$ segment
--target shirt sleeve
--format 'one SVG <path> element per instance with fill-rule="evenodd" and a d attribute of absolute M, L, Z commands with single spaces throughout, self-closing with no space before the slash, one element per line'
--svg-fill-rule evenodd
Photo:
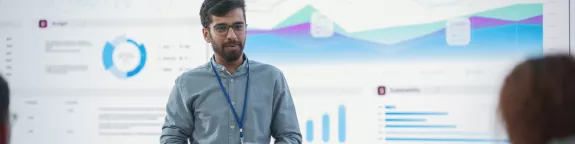
<path fill-rule="evenodd" d="M 302 144 L 302 138 L 300 130 L 297 116 L 294 103 L 287 83 L 283 74 L 280 71 L 280 76 L 276 82 L 274 90 L 273 111 L 271 130 L 273 138 L 275 139 L 275 144 Z"/>
<path fill-rule="evenodd" d="M 192 139 L 191 135 L 193 131 L 194 127 L 193 111 L 191 106 L 188 100 L 185 96 L 185 91 L 182 91 L 183 82 L 180 76 L 176 81 L 174 86 L 170 94 L 166 107 L 166 113 L 165 121 L 162 127 L 162 134 L 160 138 L 160 144 L 188 144 L 188 139 Z"/>

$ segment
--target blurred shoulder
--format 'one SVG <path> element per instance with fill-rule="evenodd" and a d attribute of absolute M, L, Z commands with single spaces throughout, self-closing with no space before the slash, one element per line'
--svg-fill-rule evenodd
<path fill-rule="evenodd" d="M 176 84 L 185 85 L 190 83 L 191 82 L 200 82 L 205 80 L 213 75 L 212 71 L 211 71 L 209 63 L 206 63 L 191 69 L 183 73 L 176 78 Z"/>

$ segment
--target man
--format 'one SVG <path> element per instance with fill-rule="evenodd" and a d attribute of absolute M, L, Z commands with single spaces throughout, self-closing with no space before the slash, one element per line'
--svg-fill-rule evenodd
<path fill-rule="evenodd" d="M 0 75 L 0 125 L 0 144 L 8 144 L 9 142 L 10 134 L 9 115 L 9 88 L 7 83 L 5 79 Z"/>
<path fill-rule="evenodd" d="M 248 59 L 243 51 L 246 40 L 246 29 L 245 4 L 243 0 L 205 0 L 201 7 L 200 14 L 203 27 L 203 34 L 206 41 L 212 45 L 214 55 L 208 63 L 187 72 L 177 78 L 166 107 L 167 113 L 160 140 L 162 144 L 183 144 L 189 141 L 194 144 L 236 144 L 241 143 L 250 144 L 259 144 L 270 143 L 270 136 L 274 138 L 276 144 L 301 144 L 301 135 L 294 105 L 287 83 L 283 74 L 280 70 L 273 66 Z"/>

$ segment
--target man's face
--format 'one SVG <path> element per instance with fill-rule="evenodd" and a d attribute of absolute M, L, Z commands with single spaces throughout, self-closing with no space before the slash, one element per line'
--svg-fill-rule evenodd
<path fill-rule="evenodd" d="M 242 57 L 246 38 L 246 26 L 243 9 L 237 8 L 232 10 L 225 15 L 221 17 L 215 16 L 211 16 L 212 22 L 208 28 L 203 29 L 204 37 L 207 41 L 211 43 L 213 49 L 215 54 L 220 56 L 227 62 L 234 61 Z"/>

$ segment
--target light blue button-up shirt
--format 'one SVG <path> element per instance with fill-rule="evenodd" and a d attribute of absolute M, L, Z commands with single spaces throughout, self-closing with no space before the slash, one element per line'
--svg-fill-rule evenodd
<path fill-rule="evenodd" d="M 187 72 L 177 78 L 166 107 L 167 113 L 160 140 L 161 144 L 185 144 L 189 141 L 193 144 L 240 144 L 238 124 L 225 96 L 220 87 L 210 63 L 213 63 L 232 102 L 239 117 L 241 118 L 247 78 L 247 60 L 233 73 L 229 73 L 224 66 L 216 63 L 213 57 L 210 62 Z M 245 144 L 259 144 L 270 143 L 270 135 L 274 138 L 276 144 L 301 144 L 301 135 L 295 108 L 288 85 L 282 72 L 276 67 L 249 59 L 249 69 L 250 73 L 248 97 L 243 131 Z"/>

